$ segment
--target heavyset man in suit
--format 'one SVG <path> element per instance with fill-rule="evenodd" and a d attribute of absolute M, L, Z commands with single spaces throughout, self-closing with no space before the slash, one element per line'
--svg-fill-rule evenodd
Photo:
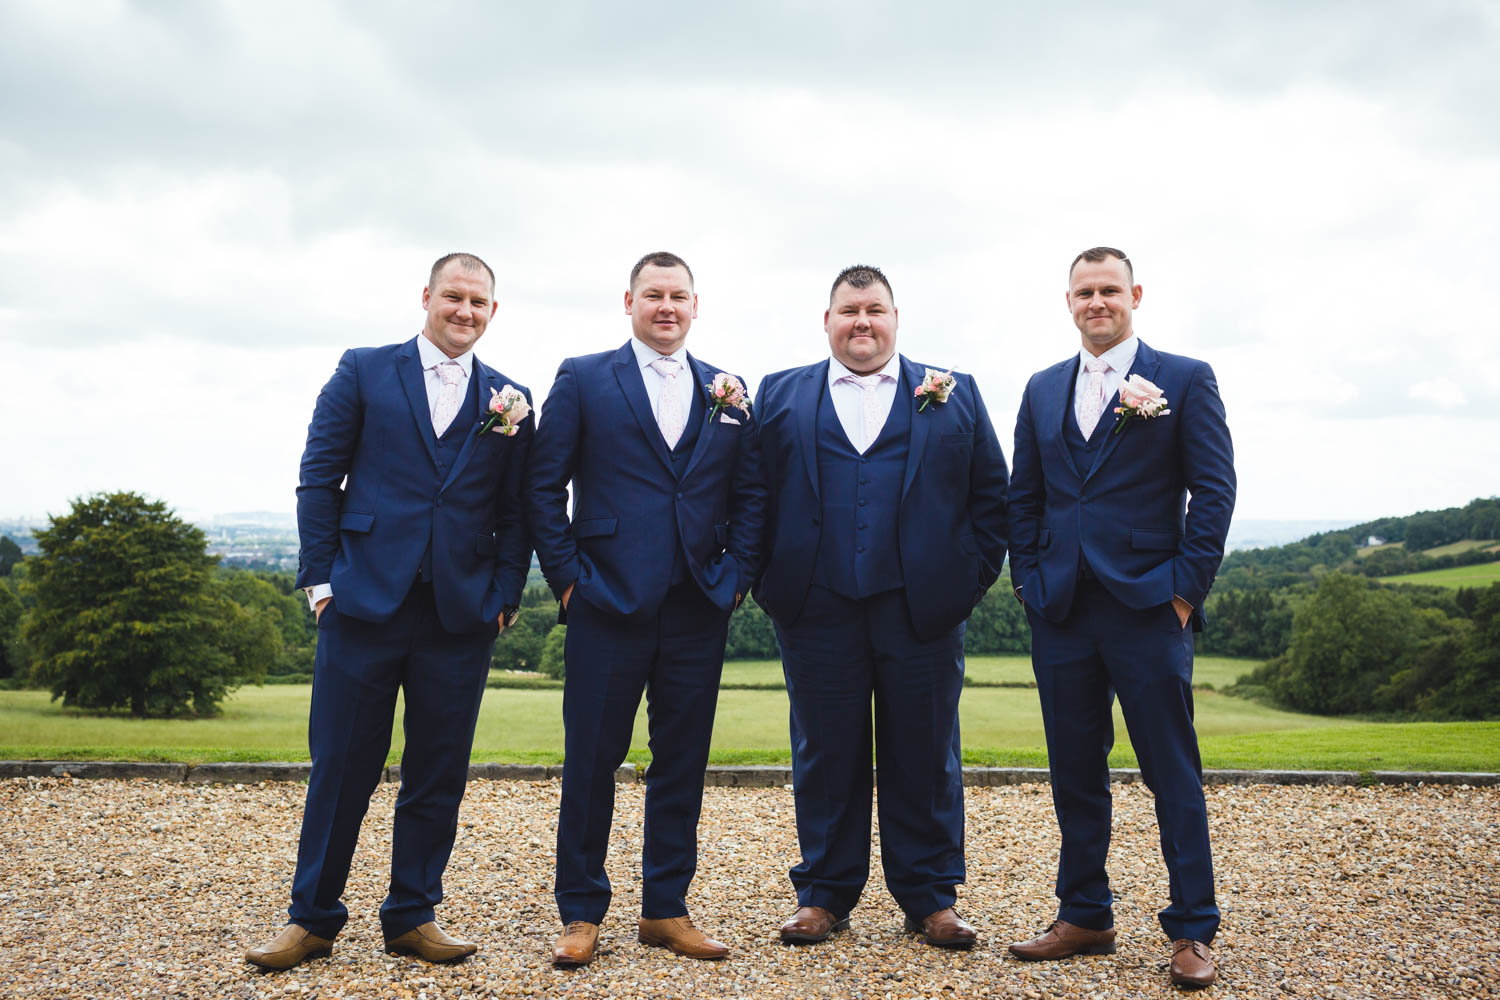
<path fill-rule="evenodd" d="M 1006 552 L 1006 464 L 973 377 L 956 373 L 943 399 L 915 395 L 930 371 L 895 353 L 898 316 L 889 282 L 877 268 L 855 265 L 836 277 L 824 317 L 831 358 L 765 377 L 758 401 L 759 444 L 769 492 L 764 572 L 755 595 L 775 624 L 789 694 L 796 814 L 802 862 L 790 871 L 799 908 L 779 931 L 787 944 L 813 943 L 844 927 L 869 877 L 873 700 L 882 859 L 888 887 L 906 915 L 905 927 L 936 946 L 970 947 L 976 932 L 955 913 L 956 886 L 965 880 L 960 738 L 957 710 L 964 677 L 964 621 L 1000 572 Z"/>
<path fill-rule="evenodd" d="M 1162 852 L 1169 874 L 1170 904 L 1158 917 L 1173 946 L 1170 977 L 1177 986 L 1209 986 L 1216 974 L 1209 946 L 1219 924 L 1192 698 L 1193 633 L 1204 626 L 1202 609 L 1222 557 L 1236 493 L 1231 440 L 1213 371 L 1204 362 L 1155 350 L 1134 336 L 1132 317 L 1143 296 L 1129 259 L 1118 249 L 1099 247 L 1080 253 L 1070 268 L 1067 304 L 1083 341 L 1080 352 L 1030 378 L 1017 418 L 1011 498 L 1012 580 L 1032 627 L 1032 656 L 1045 726 L 1054 803 L 1062 838 L 1056 890 L 1060 903 L 1056 919 L 1040 937 L 1010 946 L 1019 958 L 1036 960 L 1115 951 L 1111 895 L 1105 865 L 1112 825 L 1107 757 L 1113 744 L 1112 701 L 1116 691 L 1145 782 L 1155 797 Z M 1121 411 L 1120 385 L 1139 376 L 1161 391 L 1156 415 Z"/>
<path fill-rule="evenodd" d="M 696 868 L 698 819 L 729 618 L 756 575 L 765 501 L 748 405 L 718 407 L 708 390 L 721 371 L 685 352 L 685 339 L 698 308 L 691 271 L 681 257 L 661 251 L 644 256 L 633 268 L 623 302 L 634 334 L 620 349 L 564 360 L 543 407 L 528 479 L 529 512 L 541 566 L 566 615 L 565 759 L 557 837 L 556 900 L 565 929 L 552 954 L 559 966 L 590 962 L 612 894 L 604 866 L 614 799 L 614 772 L 626 756 L 642 691 L 647 693 L 651 755 L 646 781 L 642 905 L 637 939 L 694 958 L 720 959 L 729 949 L 693 927 L 685 897 Z M 572 481 L 573 516 L 567 514 L 567 488 Z"/>
<path fill-rule="evenodd" d="M 478 946 L 446 936 L 433 920 L 443 873 L 453 845 L 476 721 L 496 637 L 516 613 L 531 558 L 522 509 L 522 481 L 533 433 L 529 392 L 478 360 L 472 352 L 495 312 L 493 271 L 473 254 L 451 254 L 435 262 L 421 299 L 427 318 L 420 335 L 404 344 L 346 351 L 317 400 L 301 462 L 297 504 L 300 550 L 297 585 L 306 589 L 317 613 L 318 633 L 309 729 L 312 762 L 287 927 L 272 941 L 247 953 L 248 962 L 277 970 L 328 953 L 348 914 L 341 901 L 359 828 L 386 761 L 398 688 L 405 695 L 405 741 L 394 821 L 390 888 L 379 912 L 387 950 L 444 962 L 464 958 Z M 481 433 L 493 397 L 523 398 L 494 429 Z"/>

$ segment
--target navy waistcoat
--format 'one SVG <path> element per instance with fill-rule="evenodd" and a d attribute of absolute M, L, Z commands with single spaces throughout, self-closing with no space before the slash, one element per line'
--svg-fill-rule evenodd
<path fill-rule="evenodd" d="M 688 415 L 681 436 L 670 452 L 674 475 L 680 482 L 701 434 L 708 414 L 702 391 L 695 386 Z M 673 548 L 673 565 L 671 583 L 675 587 L 691 578 L 681 540 L 674 509 L 671 536 L 679 541 Z M 685 369 L 679 377 L 694 378 L 690 367 Z"/>
<path fill-rule="evenodd" d="M 1086 478 L 1092 470 L 1100 452 L 1113 430 L 1118 418 L 1113 411 L 1118 402 L 1118 394 L 1106 400 L 1103 412 L 1091 436 L 1085 439 L 1076 416 L 1073 392 L 1066 395 L 1063 437 L 1074 465 L 1080 476 Z M 1094 575 L 1080 546 L 1079 564 L 1082 576 L 1090 580 Z M 1075 363 L 1075 385 L 1077 365 Z"/>
<path fill-rule="evenodd" d="M 436 444 L 436 461 L 434 495 L 440 489 L 464 445 L 467 436 L 476 432 L 476 424 L 481 414 L 479 399 L 479 380 L 471 371 L 467 384 L 466 395 L 453 419 L 442 435 L 438 436 Z M 430 525 L 428 539 L 419 570 L 420 580 L 430 581 L 432 577 Z"/>
<path fill-rule="evenodd" d="M 862 456 L 853 446 L 843 428 L 826 384 L 821 394 L 817 419 L 817 455 L 821 501 L 821 532 L 812 583 L 855 600 L 904 586 L 899 547 L 899 508 L 912 422 L 911 388 L 898 379 L 896 398 L 878 438 Z"/>

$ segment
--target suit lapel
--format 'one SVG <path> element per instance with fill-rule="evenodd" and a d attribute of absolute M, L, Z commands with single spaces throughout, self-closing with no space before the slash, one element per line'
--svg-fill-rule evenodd
<path fill-rule="evenodd" d="M 1154 350 L 1150 349 L 1143 341 L 1139 341 L 1134 359 L 1130 368 L 1126 373 L 1125 378 L 1132 374 L 1138 374 L 1150 381 L 1154 381 L 1160 364 L 1159 358 Z M 1102 467 L 1117 446 L 1121 437 L 1128 432 L 1128 427 L 1122 427 L 1117 424 L 1108 433 L 1085 480 L 1093 477 Z M 1113 400 L 1106 400 L 1106 410 L 1112 409 L 1114 405 L 1118 405 L 1118 391 Z"/>
<path fill-rule="evenodd" d="M 629 408 L 633 413 L 647 441 L 647 445 L 657 456 L 675 480 L 671 458 L 652 408 L 632 345 L 628 341 L 616 353 L 611 365 L 620 389 Z"/>
<path fill-rule="evenodd" d="M 797 422 L 797 429 L 806 470 L 815 499 L 820 499 L 820 489 L 817 462 L 817 410 L 826 385 L 829 365 L 826 360 L 809 367 L 801 377 L 803 383 L 794 394 Z"/>
<path fill-rule="evenodd" d="M 1073 405 L 1073 389 L 1078 380 L 1078 354 L 1055 366 L 1042 381 L 1044 392 L 1038 402 L 1052 437 L 1052 444 L 1075 479 L 1083 481 L 1083 473 L 1073 462 L 1073 454 L 1065 436 L 1068 432 L 1068 411 Z"/>
<path fill-rule="evenodd" d="M 473 361 L 471 377 L 478 380 L 477 391 L 481 416 L 464 436 L 464 441 L 459 452 L 454 461 L 440 491 L 445 490 L 453 482 L 468 463 L 477 445 L 478 437 L 477 430 L 487 415 L 487 409 L 491 388 L 499 390 L 498 380 L 494 371 L 485 366 L 475 357 Z M 455 421 L 463 418 L 455 416 Z"/>
<path fill-rule="evenodd" d="M 415 338 L 403 346 L 397 354 L 398 374 L 409 404 L 419 435 L 432 461 L 436 466 L 436 439 L 432 424 L 432 415 L 428 402 L 422 367 Z"/>
<path fill-rule="evenodd" d="M 683 472 L 684 479 L 689 475 L 705 453 L 711 438 L 716 433 L 719 422 L 718 417 L 712 414 L 713 405 L 709 393 L 712 375 L 706 367 L 689 353 L 687 354 L 689 374 L 694 380 L 694 390 L 705 401 L 706 423 L 700 430 L 693 452 Z M 691 407 L 687 419 L 691 419 Z"/>
<path fill-rule="evenodd" d="M 917 402 L 913 393 L 926 373 L 902 355 L 899 365 L 904 377 L 898 382 L 893 407 L 908 406 L 912 408 L 909 441 L 901 494 L 903 500 L 913 481 L 921 459 L 925 452 L 925 446 L 931 424 L 937 419 L 937 410 L 948 404 L 930 403 L 924 412 L 915 412 Z"/>

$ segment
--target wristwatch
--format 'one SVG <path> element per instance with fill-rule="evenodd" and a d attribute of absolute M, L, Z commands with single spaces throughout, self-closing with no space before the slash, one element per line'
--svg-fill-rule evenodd
<path fill-rule="evenodd" d="M 509 628 L 514 625 L 519 616 L 519 608 L 514 606 L 509 606 L 502 608 L 501 614 L 505 628 Z"/>

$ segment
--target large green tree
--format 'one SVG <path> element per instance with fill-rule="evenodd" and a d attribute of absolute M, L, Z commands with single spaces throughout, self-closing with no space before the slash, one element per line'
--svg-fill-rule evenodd
<path fill-rule="evenodd" d="M 276 652 L 275 628 L 265 615 L 248 611 L 233 601 L 212 574 L 217 559 L 206 554 L 203 532 L 177 518 L 163 503 L 125 491 L 75 500 L 71 513 L 52 518 L 50 527 L 36 534 L 41 554 L 28 560 L 22 595 L 32 598 L 20 627 L 32 656 L 31 677 L 67 705 L 93 709 L 127 708 L 135 716 L 216 712 L 220 701 L 233 686 L 263 677 Z"/>
<path fill-rule="evenodd" d="M 22 551 L 18 544 L 8 536 L 0 535 L 0 577 L 6 577 L 10 575 L 12 568 L 23 559 Z"/>

